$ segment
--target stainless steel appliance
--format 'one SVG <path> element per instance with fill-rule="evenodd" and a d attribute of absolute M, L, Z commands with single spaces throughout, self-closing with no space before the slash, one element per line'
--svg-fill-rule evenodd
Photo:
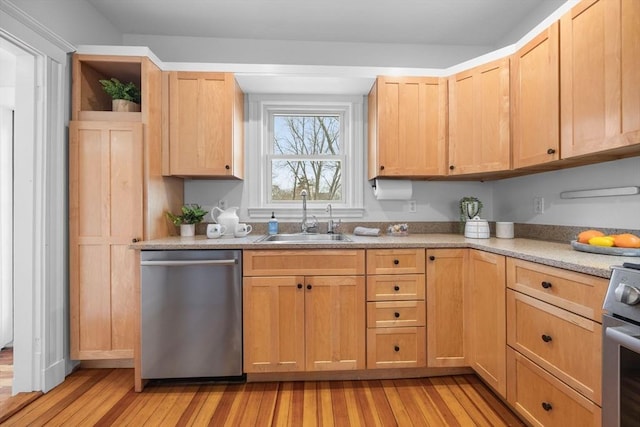
<path fill-rule="evenodd" d="M 141 251 L 141 375 L 143 379 L 222 377 L 242 377 L 242 272 L 241 251 L 227 250 L 168 250 L 164 251 Z"/>
<path fill-rule="evenodd" d="M 603 315 L 603 350 L 602 425 L 607 427 L 620 426 L 640 426 L 640 264 L 624 263 L 623 266 L 612 266 L 612 274 L 603 309 L 608 313 Z"/>

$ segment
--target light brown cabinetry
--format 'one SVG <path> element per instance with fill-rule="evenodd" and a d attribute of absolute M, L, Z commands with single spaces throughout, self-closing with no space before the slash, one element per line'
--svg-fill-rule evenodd
<path fill-rule="evenodd" d="M 505 295 L 506 286 L 505 279 L 505 256 L 470 249 L 469 254 L 468 277 L 464 296 L 466 303 L 467 316 L 465 322 L 468 351 L 467 356 L 470 366 L 497 392 L 502 396 L 506 397 L 506 318 Z"/>
<path fill-rule="evenodd" d="M 164 216 L 164 211 L 177 209 L 183 202 L 183 180 L 161 177 L 160 122 L 161 72 L 148 58 L 89 55 L 73 55 L 72 116 L 69 131 L 69 159 L 70 331 L 70 358 L 77 360 L 100 359 L 132 359 L 137 345 L 138 324 L 139 268 L 138 255 L 127 247 L 133 240 L 159 238 L 174 233 Z M 111 98 L 106 98 L 98 79 L 115 77 L 125 82 L 132 81 L 140 86 L 142 94 L 141 113 L 111 112 Z"/>
<path fill-rule="evenodd" d="M 194 177 L 212 177 L 243 178 L 244 172 L 243 143 L 244 96 L 233 75 L 226 73 L 170 72 L 168 77 L 169 93 L 167 104 L 169 115 L 169 142 L 164 146 L 165 164 L 165 174 L 172 175 Z"/>
<path fill-rule="evenodd" d="M 367 251 L 367 368 L 372 369 L 381 368 L 424 367 L 426 363 L 425 306 L 425 270 L 424 249 L 375 249 Z"/>
<path fill-rule="evenodd" d="M 559 53 L 559 24 L 556 22 L 528 43 L 511 57 L 511 108 L 513 163 L 514 169 L 536 166 L 558 160 L 560 156 L 560 130 L 559 125 L 560 93 L 559 82 L 560 78 Z"/>
<path fill-rule="evenodd" d="M 635 0 L 584 0 L 562 17 L 560 22 L 561 34 L 561 149 L 563 158 L 572 158 L 610 151 L 614 154 L 638 153 L 640 141 L 640 78 L 637 71 L 640 64 L 640 27 L 637 23 L 640 16 L 640 3 Z"/>
<path fill-rule="evenodd" d="M 449 175 L 461 175 L 503 171 L 510 170 L 511 164 L 509 78 L 509 58 L 505 58 L 473 68 L 449 78 Z"/>
<path fill-rule="evenodd" d="M 244 284 L 243 291 L 244 368 L 247 373 L 258 373 L 296 371 L 329 371 L 361 369 L 365 368 L 365 297 L 364 250 L 259 251 L 247 250 L 243 255 Z"/>
<path fill-rule="evenodd" d="M 466 358 L 465 333 L 465 319 L 466 315 L 464 293 L 464 288 L 467 277 L 468 249 L 427 249 L 426 254 L 426 291 L 427 313 L 427 366 L 432 367 L 455 367 L 468 366 Z"/>
<path fill-rule="evenodd" d="M 608 280 L 511 258 L 507 262 L 507 339 L 509 350 L 507 399 L 528 420 L 533 423 L 549 424 L 549 420 L 584 420 L 580 425 L 600 425 L 601 383 L 601 363 L 602 347 L 601 309 Z"/>
<path fill-rule="evenodd" d="M 368 99 L 369 153 L 368 174 L 370 179 L 377 177 L 409 177 L 438 176 L 446 174 L 446 127 L 447 83 L 445 79 L 424 77 L 378 77 L 371 90 Z"/>

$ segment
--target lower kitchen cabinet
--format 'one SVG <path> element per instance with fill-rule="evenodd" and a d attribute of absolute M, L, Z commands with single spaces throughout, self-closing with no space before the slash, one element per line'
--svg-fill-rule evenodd
<path fill-rule="evenodd" d="M 601 426 L 601 408 L 524 356 L 508 347 L 507 354 L 509 377 L 507 400 L 518 413 L 532 425 L 539 426 Z"/>
<path fill-rule="evenodd" d="M 244 368 L 247 373 L 323 371 L 365 369 L 365 297 L 364 250 L 309 250 L 304 251 L 245 251 L 243 260 L 244 272 L 243 294 Z M 302 271 L 314 271 L 315 275 L 305 275 Z M 330 275 L 321 275 L 322 271 L 334 273 Z M 270 270 L 279 275 L 268 276 Z M 336 260 L 331 267 L 332 256 Z M 338 270 L 345 275 L 337 275 Z"/>
<path fill-rule="evenodd" d="M 456 367 L 467 366 L 465 338 L 465 328 L 464 287 L 467 275 L 468 249 L 428 249 L 426 253 L 426 293 L 427 315 L 426 319 L 427 331 L 427 367 Z"/>
<path fill-rule="evenodd" d="M 469 364 L 484 381 L 503 397 L 506 397 L 506 309 L 505 294 L 506 290 L 505 267 L 505 256 L 474 250 L 469 251 L 468 278 L 465 288 L 465 310 L 467 314 L 465 325 L 468 350 L 467 355 Z"/>

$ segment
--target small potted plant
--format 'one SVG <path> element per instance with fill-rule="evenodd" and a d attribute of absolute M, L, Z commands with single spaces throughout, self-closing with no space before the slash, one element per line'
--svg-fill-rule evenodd
<path fill-rule="evenodd" d="M 195 235 L 195 224 L 200 223 L 208 212 L 204 210 L 197 204 L 187 204 L 182 206 L 180 215 L 175 215 L 170 212 L 166 212 L 167 218 L 175 225 L 180 227 L 180 235 L 186 237 Z"/>
<path fill-rule="evenodd" d="M 112 111 L 125 112 L 140 112 L 140 102 L 141 96 L 140 89 L 132 82 L 125 83 L 121 82 L 116 78 L 112 78 L 107 80 L 108 79 L 99 80 L 104 90 L 112 99 Z"/>

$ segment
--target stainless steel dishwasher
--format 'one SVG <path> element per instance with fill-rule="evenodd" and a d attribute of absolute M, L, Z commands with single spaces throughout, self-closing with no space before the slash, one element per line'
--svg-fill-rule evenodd
<path fill-rule="evenodd" d="M 242 377 L 242 271 L 241 250 L 154 250 L 141 252 L 141 375 L 143 379 L 164 379 L 218 377 Z"/>

